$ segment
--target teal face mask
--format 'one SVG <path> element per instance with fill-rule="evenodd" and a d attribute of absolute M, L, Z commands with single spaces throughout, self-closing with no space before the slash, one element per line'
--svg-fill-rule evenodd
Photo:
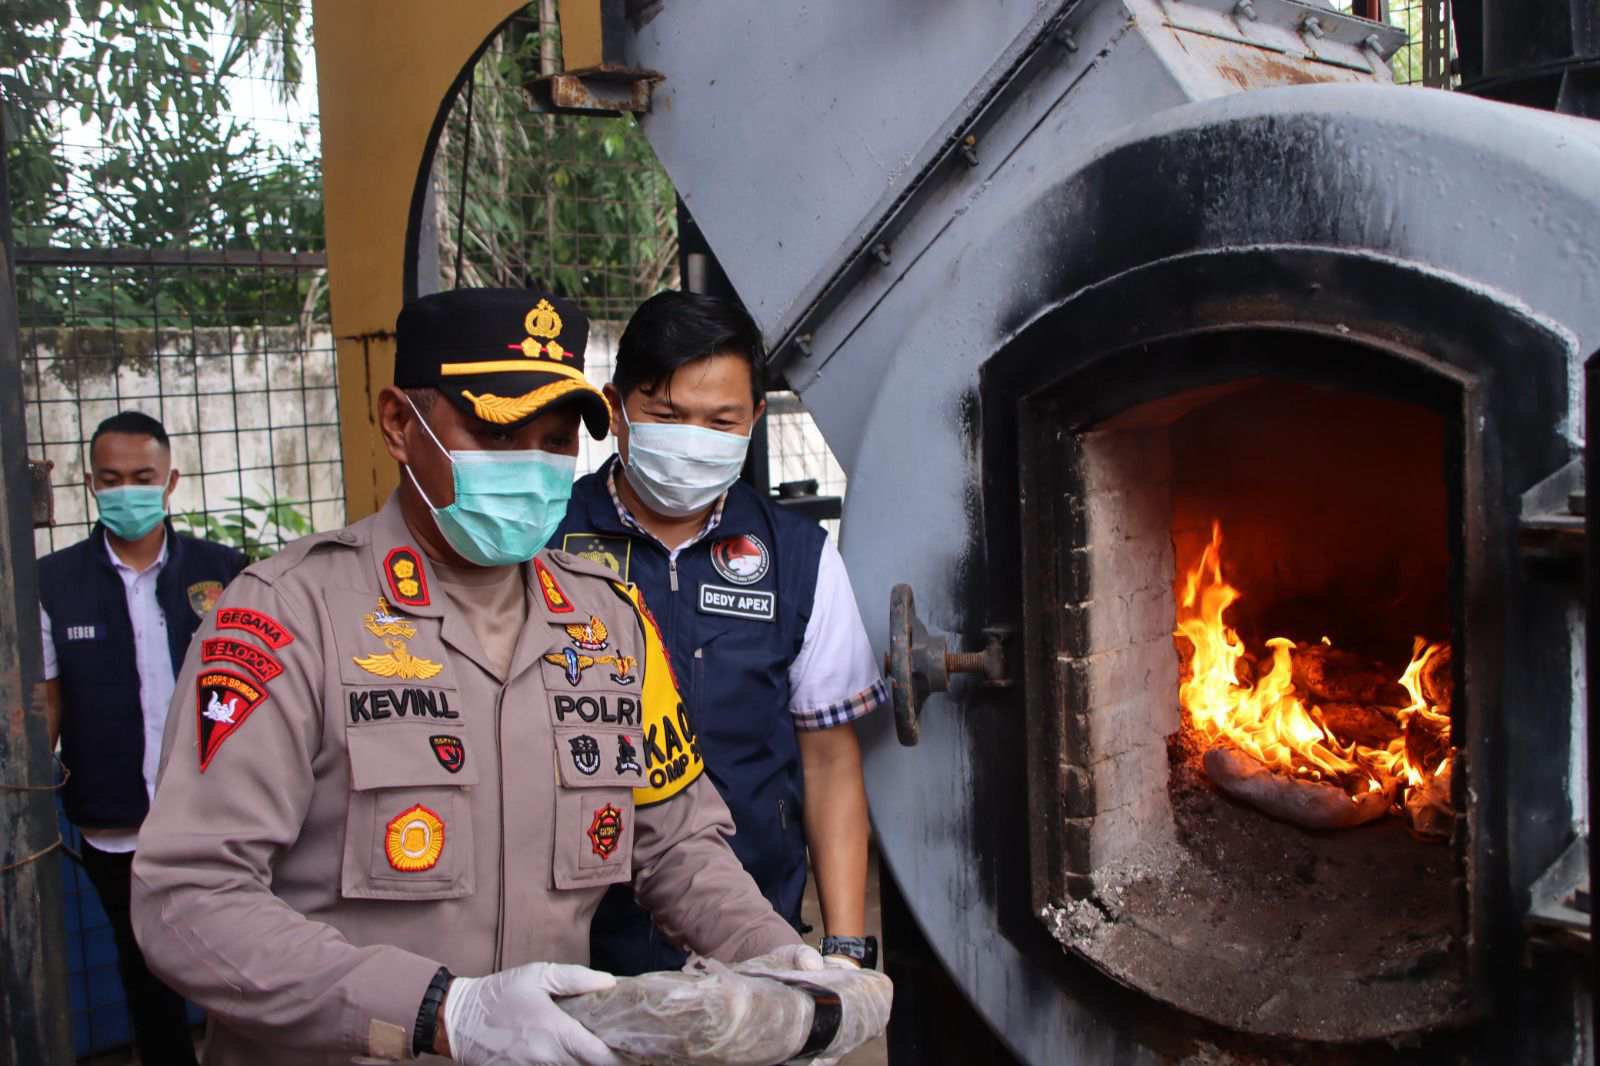
<path fill-rule="evenodd" d="M 119 538 L 130 541 L 142 538 L 162 522 L 166 515 L 165 485 L 128 485 L 96 490 L 95 495 L 101 523 L 113 534 Z"/>
<path fill-rule="evenodd" d="M 502 451 L 452 451 L 444 447 L 418 411 L 419 423 L 452 463 L 454 502 L 441 509 L 433 505 L 407 465 L 406 473 L 429 508 L 443 537 L 458 554 L 477 565 L 488 567 L 507 566 L 529 561 L 547 542 L 564 517 L 571 495 L 577 457 L 536 450 Z"/>

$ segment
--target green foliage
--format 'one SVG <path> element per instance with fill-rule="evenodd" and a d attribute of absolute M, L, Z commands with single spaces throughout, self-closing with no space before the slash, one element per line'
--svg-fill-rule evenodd
<path fill-rule="evenodd" d="M 292 98 L 301 79 L 310 8 L 299 0 L 10 0 L 0 26 L 0 89 L 6 133 L 14 240 L 22 246 L 305 250 L 322 246 L 319 160 L 268 140 L 233 112 L 231 94 L 259 64 L 283 104 Z M 128 284 L 81 285 L 83 278 L 69 271 L 29 293 L 32 310 L 73 307 L 75 321 L 150 316 L 158 307 L 230 314 L 231 324 L 250 324 L 252 308 L 299 308 L 312 279 L 285 272 L 235 272 L 227 277 L 174 270 Z"/>
<path fill-rule="evenodd" d="M 230 497 L 230 502 L 238 508 L 220 514 L 213 512 L 190 512 L 173 516 L 174 525 L 182 532 L 240 549 L 254 562 L 266 558 L 293 540 L 314 532 L 310 518 L 299 509 L 303 504 L 297 501 L 273 499 L 262 501 L 247 497 Z"/>
<path fill-rule="evenodd" d="M 556 51 L 555 29 L 540 31 L 536 3 L 491 43 L 476 67 L 472 92 L 470 166 L 462 167 L 468 138 L 466 91 L 456 100 L 441 137 L 434 174 L 441 264 L 445 284 L 551 287 L 573 297 L 596 317 L 625 318 L 641 300 L 675 281 L 677 256 L 674 188 L 633 119 L 538 114 L 528 108 L 528 85 L 544 70 L 551 69 Z M 464 246 L 459 280 L 454 276 L 458 233 Z M 463 211 L 463 170 L 467 185 Z"/>

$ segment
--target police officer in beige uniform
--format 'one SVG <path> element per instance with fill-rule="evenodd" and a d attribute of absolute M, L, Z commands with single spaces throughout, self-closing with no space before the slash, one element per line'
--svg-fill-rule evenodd
<path fill-rule="evenodd" d="M 191 644 L 167 723 L 160 781 L 134 864 L 134 926 L 152 969 L 210 1012 L 206 1063 L 325 1063 L 442 1053 L 464 1063 L 616 1063 L 610 1049 L 554 1006 L 550 997 L 608 988 L 613 978 L 587 969 L 590 916 L 609 885 L 627 882 L 664 931 L 693 950 L 730 962 L 773 953 L 789 968 L 821 968 L 821 960 L 769 906 L 725 842 L 734 824 L 708 780 L 656 626 L 636 591 L 606 569 L 566 553 L 538 551 L 564 514 L 582 419 L 598 438 L 609 420 L 606 402 L 581 373 L 588 324 L 577 307 L 557 297 L 515 290 L 457 290 L 410 302 L 397 321 L 396 385 L 379 394 L 380 432 L 403 471 L 401 486 L 379 513 L 337 532 L 304 538 L 234 580 Z"/>

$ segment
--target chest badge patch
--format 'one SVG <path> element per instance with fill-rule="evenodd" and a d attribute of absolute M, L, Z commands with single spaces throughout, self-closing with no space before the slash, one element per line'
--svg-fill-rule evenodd
<path fill-rule="evenodd" d="M 384 573 L 394 602 L 410 606 L 428 606 L 430 602 L 426 576 L 420 557 L 416 551 L 407 547 L 397 547 L 388 553 L 384 561 Z"/>
<path fill-rule="evenodd" d="M 608 646 L 608 631 L 602 620 L 592 615 L 588 624 L 566 624 L 564 628 L 568 636 L 577 647 L 585 651 L 604 651 Z"/>
<path fill-rule="evenodd" d="M 770 554 L 764 543 L 755 534 L 744 534 L 721 539 L 711 544 L 710 557 L 714 568 L 723 579 L 739 586 L 754 584 L 766 576 L 770 569 Z"/>
<path fill-rule="evenodd" d="M 202 663 L 229 662 L 243 667 L 262 683 L 269 682 L 283 672 L 282 664 L 273 656 L 250 642 L 229 637 L 215 637 L 205 639 L 202 644 Z"/>
<path fill-rule="evenodd" d="M 586 776 L 592 776 L 599 770 L 601 761 L 598 741 L 590 735 L 579 735 L 569 740 L 573 762 L 578 772 Z"/>
<path fill-rule="evenodd" d="M 637 752 L 626 735 L 618 734 L 618 749 L 615 766 L 615 772 L 619 774 L 631 772 L 637 776 L 642 776 L 643 770 L 637 759 Z"/>
<path fill-rule="evenodd" d="M 440 673 L 443 668 L 442 664 L 411 654 L 404 640 L 398 637 L 390 637 L 383 640 L 390 652 L 355 657 L 351 660 L 363 670 L 380 677 L 413 680 L 428 679 Z"/>
<path fill-rule="evenodd" d="M 564 677 L 574 687 L 581 683 L 583 672 L 597 665 L 613 665 L 616 669 L 610 675 L 613 682 L 625 685 L 634 683 L 637 660 L 634 656 L 612 655 L 593 656 L 581 653 L 572 648 L 563 648 L 558 652 L 546 653 L 542 658 L 551 664 L 563 667 Z"/>
<path fill-rule="evenodd" d="M 416 627 L 401 616 L 392 612 L 386 599 L 380 595 L 374 611 L 363 615 L 365 628 L 376 637 L 396 636 L 409 639 L 416 635 Z"/>
<path fill-rule="evenodd" d="M 618 847 L 624 828 L 622 812 L 614 804 L 607 803 L 594 812 L 593 819 L 587 833 L 592 845 L 593 853 L 603 860 L 608 860 Z"/>
<path fill-rule="evenodd" d="M 250 633 L 258 637 L 274 650 L 280 649 L 293 642 L 294 637 L 283 625 L 270 615 L 247 608 L 231 607 L 218 610 L 216 624 L 218 629 L 234 629 Z"/>
<path fill-rule="evenodd" d="M 186 591 L 189 604 L 197 616 L 202 618 L 209 614 L 222 594 L 223 588 L 222 582 L 214 580 L 192 583 Z"/>
<path fill-rule="evenodd" d="M 387 823 L 385 837 L 385 851 L 388 862 L 396 870 L 408 873 L 425 871 L 434 867 L 440 858 L 445 841 L 445 824 L 436 813 L 421 804 L 417 804 L 395 816 Z"/>
<path fill-rule="evenodd" d="M 196 680 L 196 701 L 198 721 L 198 741 L 200 772 L 204 772 L 224 741 L 239 729 L 255 708 L 266 699 L 266 691 L 250 680 L 230 671 L 213 670 L 200 672 Z"/>
<path fill-rule="evenodd" d="M 562 550 L 611 569 L 624 582 L 629 580 L 632 541 L 626 537 L 605 536 L 589 533 L 570 533 L 563 536 Z"/>
<path fill-rule="evenodd" d="M 447 733 L 429 736 L 430 747 L 439 762 L 450 774 L 458 773 L 464 766 L 465 753 L 464 744 L 459 737 Z"/>
<path fill-rule="evenodd" d="M 533 562 L 541 594 L 548 610 L 554 613 L 569 613 L 574 610 L 574 606 L 564 593 L 541 559 L 535 558 Z"/>

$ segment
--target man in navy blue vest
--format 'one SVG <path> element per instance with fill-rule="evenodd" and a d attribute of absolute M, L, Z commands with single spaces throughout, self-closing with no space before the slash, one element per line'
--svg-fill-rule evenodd
<path fill-rule="evenodd" d="M 779 914 L 799 929 L 809 850 L 825 927 L 822 952 L 836 964 L 859 964 L 868 954 L 863 938 L 868 822 L 859 748 L 851 722 L 887 700 L 840 556 L 819 525 L 786 512 L 739 480 L 754 423 L 765 410 L 764 362 L 759 331 L 741 307 L 712 297 L 669 291 L 649 299 L 634 315 L 620 340 L 613 380 L 606 388 L 619 455 L 576 483 L 566 517 L 550 545 L 603 563 L 640 587 L 662 630 L 695 726 L 707 770 L 735 818 L 733 849 Z M 660 935 L 623 885 L 604 898 L 591 928 L 593 966 L 622 976 L 682 967 L 684 956 Z"/>
<path fill-rule="evenodd" d="M 247 564 L 236 549 L 177 534 L 165 514 L 180 473 L 172 467 L 169 438 L 160 421 L 131 410 L 112 416 L 98 426 L 91 441 L 87 486 L 96 498 L 100 518 L 87 539 L 40 559 L 39 571 L 46 686 L 52 745 L 60 739 L 62 761 L 70 775 L 62 793 L 67 816 L 82 831 L 82 862 L 110 920 L 141 1061 L 148 1066 L 195 1063 L 183 1000 L 149 973 L 132 932 L 129 911 L 131 866 L 139 827 L 149 809 L 174 680 L 195 629 L 230 580 Z"/>

